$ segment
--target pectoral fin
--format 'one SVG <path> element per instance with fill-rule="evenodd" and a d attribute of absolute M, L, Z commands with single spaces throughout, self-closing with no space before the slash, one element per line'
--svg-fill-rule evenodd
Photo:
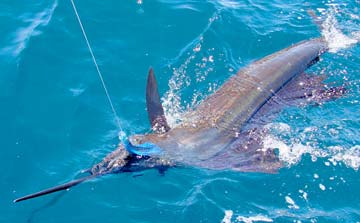
<path fill-rule="evenodd" d="M 296 106 L 303 107 L 309 105 L 316 105 L 321 104 L 328 101 L 339 98 L 347 93 L 346 85 L 330 87 L 324 83 L 326 76 L 311 75 L 304 73 L 298 76 L 292 80 L 286 85 L 277 92 L 272 98 L 268 100 L 248 122 L 249 124 L 264 125 L 268 123 L 276 117 L 278 113 L 286 107 L 292 106 Z"/>
<path fill-rule="evenodd" d="M 246 172 L 254 172 L 273 173 L 277 173 L 279 169 L 283 165 L 278 156 L 272 148 L 268 148 L 264 143 L 264 139 L 267 135 L 266 129 L 257 125 L 258 128 L 255 128 L 240 132 L 236 138 L 223 150 L 218 153 L 214 156 L 208 159 L 202 161 L 197 164 L 203 167 L 211 169 L 220 170 L 230 169 L 235 171 Z"/>
<path fill-rule="evenodd" d="M 281 97 L 281 100 L 286 101 L 295 105 L 305 105 L 313 103 L 322 103 L 334 99 L 338 98 L 344 95 L 347 91 L 345 85 L 340 86 L 329 86 L 323 82 L 327 76 L 321 75 L 323 76 L 311 75 L 303 73 L 293 80 L 289 84 L 279 91 L 277 97 Z M 334 83 L 329 83 L 331 85 Z"/>
<path fill-rule="evenodd" d="M 152 68 L 150 68 L 148 76 L 146 94 L 146 102 L 148 114 L 152 129 L 156 132 L 158 133 L 162 133 L 166 132 L 170 130 L 170 128 L 167 123 L 164 113 L 164 110 L 160 101 L 160 98 L 158 90 L 157 82 Z"/>

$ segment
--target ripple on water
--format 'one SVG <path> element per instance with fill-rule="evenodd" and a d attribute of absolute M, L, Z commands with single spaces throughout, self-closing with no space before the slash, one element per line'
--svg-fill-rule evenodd
<path fill-rule="evenodd" d="M 57 0 L 55 0 L 50 6 L 42 11 L 30 16 L 28 15 L 22 17 L 23 22 L 27 24 L 27 26 L 19 28 L 14 34 L 14 37 L 12 41 L 11 45 L 4 48 L 0 51 L 3 54 L 10 54 L 14 57 L 19 56 L 23 50 L 27 47 L 27 45 L 32 37 L 36 36 L 41 34 L 40 27 L 46 27 L 49 23 L 56 8 L 58 4 Z"/>

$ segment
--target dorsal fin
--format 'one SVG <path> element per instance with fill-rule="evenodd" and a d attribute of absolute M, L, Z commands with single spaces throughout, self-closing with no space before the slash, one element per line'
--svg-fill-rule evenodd
<path fill-rule="evenodd" d="M 147 81 L 146 98 L 146 102 L 148 114 L 152 129 L 156 132 L 158 133 L 162 133 L 166 132 L 170 130 L 170 128 L 167 123 L 164 113 L 164 110 L 160 101 L 160 98 L 158 90 L 157 82 L 152 68 L 150 68 Z"/>

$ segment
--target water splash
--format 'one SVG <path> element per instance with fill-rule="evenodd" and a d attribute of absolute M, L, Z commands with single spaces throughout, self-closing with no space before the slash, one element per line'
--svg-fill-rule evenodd
<path fill-rule="evenodd" d="M 348 48 L 349 47 L 359 42 L 360 38 L 360 32 L 352 32 L 349 36 L 345 35 L 338 27 L 339 27 L 338 19 L 337 21 L 336 16 L 338 13 L 338 5 L 334 4 L 330 4 L 330 8 L 327 12 L 322 8 L 318 8 L 318 11 L 323 14 L 325 14 L 326 17 L 322 25 L 322 34 L 328 43 L 329 45 L 329 52 L 335 53 L 342 49 Z"/>
<path fill-rule="evenodd" d="M 236 217 L 236 222 L 252 223 L 257 222 L 272 222 L 274 221 L 270 218 L 259 214 L 260 215 L 251 216 L 245 217 L 247 216 L 241 216 L 241 215 Z M 234 214 L 232 210 L 225 210 L 225 214 L 223 219 L 222 219 L 221 223 L 230 223 L 232 222 L 233 214 Z"/>
<path fill-rule="evenodd" d="M 213 71 L 214 61 L 213 48 L 204 50 L 203 46 L 204 42 L 204 36 L 209 30 L 214 22 L 220 18 L 219 13 L 215 12 L 209 19 L 207 25 L 201 33 L 186 45 L 172 61 L 168 66 L 170 69 L 173 65 L 173 63 L 179 61 L 181 57 L 186 57 L 185 61 L 177 68 L 173 67 L 172 70 L 173 74 L 169 81 L 169 90 L 167 91 L 162 99 L 167 120 L 170 126 L 174 126 L 182 121 L 182 114 L 190 107 L 192 107 L 200 101 L 205 98 L 205 94 L 199 91 L 194 94 L 190 104 L 182 105 L 182 92 L 188 88 L 192 82 L 192 77 L 187 72 L 188 67 L 195 64 L 195 81 L 200 82 L 204 81 L 209 73 Z M 214 88 L 215 89 L 213 85 L 209 87 L 211 93 Z M 203 55 L 205 50 L 208 56 L 204 57 Z M 201 56 L 200 62 L 197 62 L 199 57 Z"/>
<path fill-rule="evenodd" d="M 16 57 L 21 54 L 21 53 L 27 46 L 28 42 L 29 42 L 31 37 L 38 35 L 42 33 L 38 30 L 38 27 L 43 27 L 47 26 L 50 21 L 55 10 L 58 4 L 57 0 L 55 0 L 51 6 L 36 14 L 35 15 L 34 17 L 30 18 L 24 17 L 24 22 L 29 23 L 29 25 L 25 27 L 19 28 L 15 33 L 15 37 L 12 43 L 14 45 L 6 47 L 1 50 L 1 53 L 11 54 L 12 56 Z"/>
<path fill-rule="evenodd" d="M 222 221 L 220 222 L 223 223 L 231 223 L 231 219 L 233 215 L 233 211 L 231 210 L 225 210 L 225 215 Z"/>
<path fill-rule="evenodd" d="M 299 163 L 304 154 L 309 154 L 311 157 L 313 162 L 317 161 L 319 157 L 325 159 L 324 163 L 326 167 L 331 165 L 336 166 L 340 163 L 344 164 L 349 168 L 351 168 L 357 171 L 360 166 L 360 145 L 355 145 L 350 148 L 346 148 L 342 146 L 331 146 L 324 148 L 320 148 L 313 145 L 309 142 L 303 144 L 297 141 L 300 141 L 293 136 L 289 143 L 279 138 L 271 133 L 269 133 L 263 140 L 263 144 L 264 148 L 277 149 L 279 152 L 279 158 L 283 163 L 289 167 L 293 166 Z M 285 125 L 282 123 L 272 123 L 271 126 L 276 129 L 276 128 L 283 129 Z M 308 132 L 317 132 L 317 128 L 306 127 L 303 131 L 303 133 Z M 285 128 L 290 130 L 290 125 Z"/>
<path fill-rule="evenodd" d="M 214 2 L 216 4 L 218 4 L 224 7 L 232 9 L 238 9 L 244 6 L 244 4 L 239 3 L 241 2 L 230 0 L 219 0 Z"/>
<path fill-rule="evenodd" d="M 295 202 L 290 196 L 285 196 L 285 200 L 288 205 L 288 208 L 293 209 L 299 209 L 299 207 Z"/>
<path fill-rule="evenodd" d="M 258 215 L 254 216 L 247 217 L 243 216 L 239 216 L 235 219 L 239 222 L 249 223 L 258 222 L 273 222 L 273 220 L 272 219 L 262 215 Z"/>
<path fill-rule="evenodd" d="M 358 170 L 360 166 L 360 145 L 357 145 L 350 148 L 351 149 L 346 149 L 342 147 L 330 147 L 329 150 L 331 151 L 331 155 L 329 159 L 329 160 L 333 165 L 337 165 L 337 162 L 342 162 L 347 166 L 352 168 L 356 170 Z"/>
<path fill-rule="evenodd" d="M 184 111 L 184 107 L 181 104 L 181 98 L 180 91 L 182 88 L 184 84 L 189 85 L 189 82 L 187 77 L 184 68 L 188 62 L 188 59 L 178 70 L 174 69 L 173 70 L 173 75 L 169 81 L 168 86 L 169 84 L 169 89 L 165 94 L 165 95 L 162 99 L 162 103 L 164 108 L 168 123 L 171 127 L 175 125 L 181 121 L 181 116 Z"/>

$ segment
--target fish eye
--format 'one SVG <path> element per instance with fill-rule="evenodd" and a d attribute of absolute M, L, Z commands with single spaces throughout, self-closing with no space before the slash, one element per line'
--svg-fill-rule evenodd
<path fill-rule="evenodd" d="M 143 138 L 145 138 L 141 135 L 133 135 L 129 137 L 129 140 L 132 145 L 138 145 L 143 143 Z"/>

